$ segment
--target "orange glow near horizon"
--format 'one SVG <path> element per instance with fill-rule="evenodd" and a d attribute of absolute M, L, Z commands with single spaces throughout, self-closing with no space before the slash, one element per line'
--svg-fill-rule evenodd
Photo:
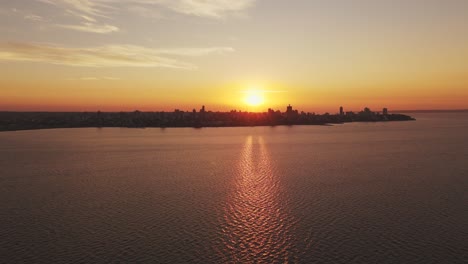
<path fill-rule="evenodd" d="M 324 91 L 318 90 L 292 89 L 282 92 L 240 92 L 234 87 L 218 90 L 212 93 L 209 89 L 186 93 L 174 91 L 166 94 L 162 94 L 150 89 L 140 89 L 137 93 L 124 90 L 111 84 L 109 88 L 69 86 L 65 88 L 59 87 L 49 87 L 41 88 L 39 92 L 32 87 L 18 89 L 25 92 L 16 92 L 15 89 L 5 90 L 1 84 L 0 111 L 101 111 L 115 112 L 122 111 L 171 111 L 178 109 L 186 111 L 197 110 L 204 104 L 209 111 L 229 111 L 234 109 L 243 111 L 258 112 L 266 112 L 268 108 L 284 111 L 288 104 L 301 111 L 321 113 L 328 112 L 333 113 L 338 111 L 339 106 L 343 106 L 346 111 L 357 111 L 367 107 L 377 111 L 384 107 L 394 110 L 447 109 L 467 109 L 466 98 L 468 98 L 468 92 L 461 91 L 453 96 L 443 90 L 430 89 L 435 96 L 422 96 L 417 93 L 402 92 L 401 95 L 381 94 L 376 95 L 369 90 L 356 90 L 356 95 L 352 94 L 353 90 L 346 92 Z"/>
<path fill-rule="evenodd" d="M 63 111 L 67 112 L 98 111 L 114 112 L 125 111 L 172 111 L 177 108 L 184 111 L 199 110 L 203 104 L 210 111 L 224 111 L 237 110 L 255 112 L 266 112 L 268 108 L 284 111 L 289 103 L 300 111 L 320 113 L 336 113 L 341 105 L 348 111 L 358 111 L 366 107 L 379 112 L 384 106 L 390 110 L 456 109 L 467 109 L 466 98 L 468 98 L 468 89 L 464 89 L 463 82 L 457 85 L 454 81 L 451 89 L 444 89 L 444 82 L 426 83 L 420 86 L 411 83 L 379 84 L 362 86 L 324 83 L 308 84 L 291 83 L 272 80 L 267 82 L 267 77 L 260 80 L 216 82 L 207 80 L 205 86 L 187 83 L 176 85 L 169 82 L 162 85 L 158 84 L 158 80 L 149 79 L 95 80 L 53 80 L 48 71 L 41 80 L 33 74 L 28 79 L 0 80 L 0 111 Z M 13 74 L 2 76 L 12 78 Z M 405 89 L 406 86 L 418 88 Z"/>

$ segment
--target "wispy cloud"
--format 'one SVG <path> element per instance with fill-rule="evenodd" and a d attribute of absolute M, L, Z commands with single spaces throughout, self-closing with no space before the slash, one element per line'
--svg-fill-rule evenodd
<path fill-rule="evenodd" d="M 195 65 L 172 57 L 177 56 L 203 56 L 211 54 L 220 54 L 235 51 L 229 47 L 194 48 L 186 49 L 154 49 L 140 46 L 130 45 L 112 45 L 88 48 L 78 48 L 62 47 L 55 45 L 48 44 L 24 43 L 6 43 L 0 45 L 0 61 L 20 61 L 37 62 L 61 65 L 88 67 L 159 67 L 191 70 L 196 69 Z"/>
<path fill-rule="evenodd" d="M 27 14 L 29 15 L 25 15 L 24 18 L 26 20 L 34 21 L 35 22 L 39 22 L 44 21 L 44 18 L 40 16 L 32 14 Z"/>
<path fill-rule="evenodd" d="M 100 25 L 88 22 L 84 22 L 78 25 L 65 25 L 59 24 L 55 26 L 59 26 L 58 27 L 70 29 L 85 32 L 96 33 L 105 34 L 119 31 L 119 28 L 115 26 L 109 25 Z"/>
<path fill-rule="evenodd" d="M 164 18 L 164 15 L 158 10 L 156 10 L 145 5 L 134 5 L 136 6 L 131 6 L 127 8 L 128 11 L 137 16 L 145 18 L 159 19 Z"/>
<path fill-rule="evenodd" d="M 57 27 L 69 29 L 83 32 L 105 34 L 119 31 L 118 26 L 111 25 L 98 21 L 98 19 L 108 19 L 111 12 L 115 11 L 115 8 L 110 5 L 106 4 L 107 0 L 36 0 L 36 1 L 52 5 L 63 10 L 65 14 L 71 15 L 80 20 L 82 20 L 76 24 L 67 24 L 55 23 L 54 25 Z"/>
<path fill-rule="evenodd" d="M 53 5 L 70 11 L 79 16 L 98 17 L 108 17 L 117 11 L 123 8 L 144 11 L 147 16 L 152 9 L 158 15 L 157 7 L 163 7 L 178 13 L 203 17 L 218 18 L 224 17 L 230 13 L 241 12 L 251 7 L 257 0 L 170 0 L 86 0 L 37 0 L 37 1 Z"/>
<path fill-rule="evenodd" d="M 113 77 L 102 77 L 101 79 L 114 81 L 117 80 L 121 80 L 121 78 Z"/>
<path fill-rule="evenodd" d="M 258 0 L 156 0 L 35 0 L 42 3 L 54 6 L 60 10 L 65 14 L 72 16 L 79 21 L 69 23 L 57 22 L 53 24 L 58 27 L 84 32 L 104 34 L 107 34 L 119 31 L 119 27 L 112 23 L 124 12 L 129 12 L 141 17 L 150 18 L 160 18 L 164 17 L 163 12 L 171 11 L 176 13 L 193 16 L 219 19 L 224 18 L 232 14 L 237 14 L 241 13 L 253 5 Z M 30 20 L 41 18 L 37 17 L 29 17 Z"/>
<path fill-rule="evenodd" d="M 92 81 L 99 80 L 99 78 L 97 77 L 83 77 L 79 78 L 79 80 L 86 81 Z"/>
<path fill-rule="evenodd" d="M 101 80 L 112 81 L 121 80 L 120 78 L 112 77 L 81 77 L 77 78 L 68 78 L 65 80 L 74 81 L 97 81 Z"/>
<path fill-rule="evenodd" d="M 39 15 L 23 10 L 15 8 L 10 8 L 0 7 L 0 15 L 5 16 L 12 16 L 10 15 L 18 16 L 30 21 L 37 22 L 42 22 L 46 20 L 45 18 Z"/>
<path fill-rule="evenodd" d="M 191 56 L 193 57 L 198 56 L 202 56 L 212 54 L 221 54 L 231 52 L 235 51 L 234 50 L 234 49 L 230 47 L 213 47 L 209 48 L 202 48 L 204 49 L 196 48 L 184 48 L 164 49 L 160 49 L 158 50 L 158 54 L 168 55 L 181 56 Z"/>
<path fill-rule="evenodd" d="M 95 17 L 107 17 L 106 13 L 113 9 L 112 6 L 106 4 L 106 2 L 112 2 L 114 1 L 100 0 L 43 0 L 38 0 L 36 1 L 56 6 L 57 7 L 62 8 L 77 15 L 85 15 Z"/>
<path fill-rule="evenodd" d="M 254 92 L 263 93 L 285 93 L 289 91 L 281 90 L 253 90 Z M 241 93 L 252 93 L 252 90 L 243 90 L 241 91 L 239 92 Z"/>
<path fill-rule="evenodd" d="M 240 12 L 246 10 L 254 4 L 255 0 L 187 0 L 158 0 L 154 1 L 146 0 L 133 0 L 136 2 L 144 3 L 148 4 L 152 3 L 161 5 L 174 11 L 179 13 L 203 17 L 217 18 L 221 18 L 231 13 Z"/>

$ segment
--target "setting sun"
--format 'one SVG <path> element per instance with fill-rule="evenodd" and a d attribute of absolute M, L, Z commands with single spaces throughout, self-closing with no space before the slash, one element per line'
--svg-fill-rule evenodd
<path fill-rule="evenodd" d="M 248 91 L 246 95 L 244 100 L 247 105 L 254 106 L 258 106 L 263 104 L 264 102 L 264 97 L 262 93 L 258 91 Z"/>

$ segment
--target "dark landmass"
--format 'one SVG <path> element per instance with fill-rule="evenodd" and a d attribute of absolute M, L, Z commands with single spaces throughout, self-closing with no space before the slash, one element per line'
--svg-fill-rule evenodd
<path fill-rule="evenodd" d="M 269 108 L 268 112 L 258 113 L 236 111 L 224 112 L 218 112 L 206 111 L 204 105 L 201 110 L 188 112 L 177 110 L 173 112 L 142 112 L 138 111 L 130 112 L 18 112 L 0 112 L 0 131 L 8 131 L 38 129 L 61 128 L 111 127 L 129 127 L 134 128 L 157 127 L 225 127 L 258 126 L 299 125 L 317 125 L 338 124 L 352 122 L 410 121 L 415 119 L 409 116 L 401 114 L 391 114 L 384 108 L 382 112 L 374 112 L 367 108 L 357 113 L 351 112 L 344 112 L 342 107 L 339 114 L 320 114 L 300 112 L 288 106 L 286 112 L 275 111 Z"/>

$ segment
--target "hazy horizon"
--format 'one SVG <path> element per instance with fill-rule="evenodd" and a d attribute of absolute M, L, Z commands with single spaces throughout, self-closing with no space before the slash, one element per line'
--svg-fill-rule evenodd
<path fill-rule="evenodd" d="M 112 110 L 105 110 L 97 108 L 96 109 L 86 110 L 33 110 L 35 109 L 27 110 L 17 110 L 19 109 L 11 110 L 6 110 L 0 109 L 0 112 L 65 112 L 63 113 L 70 112 L 70 113 L 77 112 L 131 112 L 137 111 L 146 112 L 172 112 L 175 110 L 186 112 L 191 112 L 195 109 L 198 113 L 200 110 L 199 108 L 187 109 L 178 108 L 168 109 L 148 109 L 146 110 L 138 109 Z M 389 112 L 394 113 L 435 113 L 439 112 L 443 113 L 458 112 L 467 112 L 468 109 L 388 109 Z M 238 111 L 256 113 L 264 113 L 268 112 L 268 108 L 263 110 L 264 109 L 260 109 L 255 111 L 250 111 L 243 109 L 230 109 L 226 110 L 214 109 L 207 108 L 207 112 L 223 112 Z M 335 114 L 339 113 L 339 108 L 329 111 L 304 111 L 311 113 L 322 114 L 326 113 Z M 359 109 L 343 109 L 346 111 L 357 112 L 361 111 L 366 107 Z M 383 108 L 369 108 L 374 112 L 381 112 Z M 286 105 L 284 108 L 272 109 L 275 111 L 285 112 Z M 302 111 L 302 109 L 297 109 L 298 111 Z"/>

